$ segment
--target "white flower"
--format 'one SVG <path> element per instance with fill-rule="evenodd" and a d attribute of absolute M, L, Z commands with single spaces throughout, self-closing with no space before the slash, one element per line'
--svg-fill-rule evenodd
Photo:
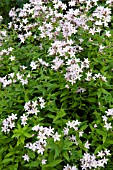
<path fill-rule="evenodd" d="M 101 160 L 103 164 L 107 164 L 108 159 L 106 159 L 105 157 Z"/>
<path fill-rule="evenodd" d="M 23 65 L 21 66 L 20 66 L 24 71 L 27 67 Z"/>
<path fill-rule="evenodd" d="M 85 132 L 81 131 L 79 133 L 79 137 L 83 136 L 83 133 Z"/>
<path fill-rule="evenodd" d="M 77 146 L 78 144 L 78 143 L 76 139 L 76 136 L 72 135 L 72 137 L 70 137 L 71 142 L 72 140 Z"/>
<path fill-rule="evenodd" d="M 28 111 L 30 108 L 31 104 L 30 100 L 29 102 L 26 102 L 24 106 L 25 111 Z"/>
<path fill-rule="evenodd" d="M 9 123 L 10 122 L 6 119 L 4 119 L 3 123 L 2 121 L 3 126 L 8 127 Z"/>
<path fill-rule="evenodd" d="M 60 136 L 57 131 L 55 134 L 56 135 L 51 136 L 54 138 L 54 143 L 56 141 L 60 141 L 61 134 Z"/>
<path fill-rule="evenodd" d="M 32 101 L 32 104 L 33 108 L 36 108 L 37 104 L 38 106 L 37 99 L 36 101 Z"/>
<path fill-rule="evenodd" d="M 75 166 L 72 166 L 71 170 L 77 170 L 79 169 Z"/>
<path fill-rule="evenodd" d="M 15 127 L 15 122 L 11 122 L 9 125 L 10 130 L 11 129 Z"/>
<path fill-rule="evenodd" d="M 103 117 L 102 115 L 103 121 L 107 122 L 107 118 L 108 119 L 105 115 Z"/>
<path fill-rule="evenodd" d="M 14 73 L 11 73 L 7 75 L 10 76 L 8 77 L 14 78 Z"/>
<path fill-rule="evenodd" d="M 51 125 L 49 128 L 45 128 L 45 133 L 47 137 L 48 135 L 48 137 L 53 135 L 54 131 L 54 128 L 51 128 Z"/>
<path fill-rule="evenodd" d="M 77 119 L 76 121 L 74 120 L 71 122 L 69 121 L 65 124 L 71 128 L 74 128 L 77 132 L 78 128 L 77 126 L 80 125 L 81 121 L 80 123 Z"/>
<path fill-rule="evenodd" d="M 41 141 L 39 142 L 43 142 L 43 140 L 47 139 L 46 134 L 39 131 L 37 138 Z"/>
<path fill-rule="evenodd" d="M 85 80 L 90 81 L 92 76 L 92 72 L 87 71 L 89 72 L 86 73 L 87 77 L 86 79 L 85 77 Z"/>
<path fill-rule="evenodd" d="M 28 80 L 26 79 L 22 79 L 19 81 L 23 84 L 22 85 L 28 84 Z"/>
<path fill-rule="evenodd" d="M 8 50 L 10 52 L 15 48 L 9 47 Z"/>
<path fill-rule="evenodd" d="M 111 155 L 110 152 L 111 151 L 106 149 L 105 151 L 104 151 L 107 156 Z"/>
<path fill-rule="evenodd" d="M 37 125 L 33 127 L 32 130 L 34 131 L 38 131 L 39 129 L 39 125 Z"/>
<path fill-rule="evenodd" d="M 8 32 L 4 31 L 0 31 L 0 33 L 4 36 L 6 36 L 6 33 Z"/>
<path fill-rule="evenodd" d="M 89 146 L 92 145 L 87 142 L 89 141 L 87 141 L 84 146 L 85 148 L 89 149 Z"/>
<path fill-rule="evenodd" d="M 19 71 L 17 74 L 18 75 L 16 75 L 18 80 L 21 80 L 23 76 L 24 75 L 20 75 Z"/>
<path fill-rule="evenodd" d="M 37 149 L 38 149 L 38 153 L 43 155 L 44 151 L 44 149 L 40 144 Z"/>
<path fill-rule="evenodd" d="M 97 124 L 94 124 L 94 128 L 97 128 Z"/>
<path fill-rule="evenodd" d="M 31 142 L 29 145 L 29 149 L 33 150 L 31 151 L 36 151 L 37 147 L 35 143 L 32 144 Z"/>
<path fill-rule="evenodd" d="M 106 31 L 106 34 L 105 35 L 109 37 L 111 36 L 110 31 Z"/>
<path fill-rule="evenodd" d="M 103 52 L 101 51 L 106 47 L 101 45 L 99 47 L 99 52 Z"/>
<path fill-rule="evenodd" d="M 86 91 L 86 89 L 84 88 L 79 87 L 76 91 L 76 93 L 80 93 Z"/>
<path fill-rule="evenodd" d="M 32 70 L 35 70 L 37 67 L 36 62 L 32 61 L 30 65 L 32 68 Z"/>
<path fill-rule="evenodd" d="M 73 166 L 71 167 L 68 163 L 67 166 L 64 166 L 63 170 L 77 170 L 79 169 L 75 166 Z"/>
<path fill-rule="evenodd" d="M 107 109 L 109 110 L 104 112 L 107 113 L 107 116 L 113 116 L 113 107 L 112 109 Z"/>
<path fill-rule="evenodd" d="M 12 120 L 16 120 L 17 118 L 17 114 L 13 114 L 12 112 L 11 118 Z"/>
<path fill-rule="evenodd" d="M 72 0 L 69 2 L 69 6 L 75 6 L 75 2 L 76 1 Z"/>
<path fill-rule="evenodd" d="M 28 115 L 27 117 L 24 113 L 23 116 L 20 117 L 21 121 L 22 121 L 21 124 L 22 125 L 24 126 L 28 123 L 26 122 L 28 119 Z"/>
<path fill-rule="evenodd" d="M 23 160 L 29 162 L 29 158 L 30 159 L 28 155 L 26 154 L 23 156 L 21 156 L 25 159 Z"/>
<path fill-rule="evenodd" d="M 63 170 L 71 170 L 71 167 L 68 163 L 67 166 L 64 166 Z"/>
<path fill-rule="evenodd" d="M 41 103 L 40 104 L 41 109 L 44 108 L 45 108 L 45 102 Z"/>
<path fill-rule="evenodd" d="M 105 156 L 105 153 L 102 151 L 98 152 L 98 155 L 97 156 L 101 157 L 101 158 Z"/>
<path fill-rule="evenodd" d="M 42 159 L 42 165 L 46 164 L 47 160 L 46 159 Z"/>
<path fill-rule="evenodd" d="M 10 55 L 12 56 L 9 58 L 11 61 L 15 60 L 15 56 Z"/>
<path fill-rule="evenodd" d="M 99 160 L 98 159 L 98 163 L 97 161 L 99 167 L 103 167 L 104 169 L 104 162 L 101 160 L 103 159 Z"/>
<path fill-rule="evenodd" d="M 68 135 L 69 129 L 68 127 L 64 127 L 63 131 L 64 133 L 64 135 Z"/>
<path fill-rule="evenodd" d="M 64 61 L 57 56 L 56 57 L 52 62 L 55 64 L 51 64 L 53 65 L 50 67 L 56 71 L 58 70 L 60 66 L 62 66 Z"/>
<path fill-rule="evenodd" d="M 18 37 L 21 41 L 23 44 L 25 41 L 25 39 L 23 35 L 18 35 Z"/>
<path fill-rule="evenodd" d="M 107 130 L 111 129 L 112 128 L 111 123 L 107 123 L 107 121 L 104 126 Z"/>
<path fill-rule="evenodd" d="M 43 104 L 44 100 L 42 97 L 38 97 L 40 103 L 41 101 Z"/>

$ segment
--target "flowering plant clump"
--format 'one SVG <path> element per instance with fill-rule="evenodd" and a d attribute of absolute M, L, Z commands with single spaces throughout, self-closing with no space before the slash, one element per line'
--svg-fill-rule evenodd
<path fill-rule="evenodd" d="M 11 20 L 7 26 L 1 24 L 0 33 L 0 126 L 1 124 L 0 133 L 1 137 L 0 144 L 0 167 L 4 170 L 65 170 L 102 170 L 104 169 L 111 170 L 113 166 L 112 158 L 113 154 L 113 89 L 113 37 L 112 23 L 113 19 L 113 0 L 100 1 L 98 0 L 71 0 L 65 3 L 59 0 L 29 0 L 29 3 L 24 4 L 23 8 L 12 8 L 9 14 Z M 2 16 L 0 16 L 0 22 L 2 22 Z"/>

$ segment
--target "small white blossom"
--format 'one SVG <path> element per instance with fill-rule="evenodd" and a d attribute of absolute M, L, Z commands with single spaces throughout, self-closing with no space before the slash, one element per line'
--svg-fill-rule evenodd
<path fill-rule="evenodd" d="M 46 159 L 42 159 L 42 163 L 41 161 L 42 165 L 46 164 L 47 160 Z"/>
<path fill-rule="evenodd" d="M 15 60 L 15 56 L 10 55 L 12 56 L 9 58 L 11 61 Z"/>
<path fill-rule="evenodd" d="M 91 144 L 90 145 L 88 141 L 87 141 L 84 146 L 85 148 L 89 149 L 89 147 Z"/>
<path fill-rule="evenodd" d="M 29 158 L 30 159 L 28 155 L 26 154 L 23 156 L 21 156 L 25 159 L 23 160 L 29 162 Z"/>
<path fill-rule="evenodd" d="M 30 65 L 32 68 L 32 70 L 34 70 L 38 67 L 37 66 L 36 62 L 32 61 Z"/>
<path fill-rule="evenodd" d="M 57 131 L 52 137 L 54 138 L 54 143 L 56 141 L 60 141 L 61 134 L 60 136 Z"/>

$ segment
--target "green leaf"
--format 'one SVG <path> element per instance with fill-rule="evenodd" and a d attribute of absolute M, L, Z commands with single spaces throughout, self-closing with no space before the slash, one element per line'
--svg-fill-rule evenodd
<path fill-rule="evenodd" d="M 25 137 L 30 138 L 32 136 L 28 133 L 26 132 L 24 133 Z"/>
<path fill-rule="evenodd" d="M 70 150 L 70 149 L 73 144 L 73 142 L 72 142 L 67 139 L 68 140 L 65 140 L 62 146 L 62 150 Z"/>
<path fill-rule="evenodd" d="M 69 161 L 69 156 L 67 151 L 63 151 L 63 155 L 66 160 Z"/>
<path fill-rule="evenodd" d="M 21 131 L 22 129 L 20 125 L 21 124 L 17 124 L 18 130 Z"/>
<path fill-rule="evenodd" d="M 25 138 L 26 137 L 22 136 L 20 138 L 21 143 L 24 144 Z"/>
<path fill-rule="evenodd" d="M 97 152 L 100 151 L 101 151 L 103 147 L 102 145 L 99 145 L 96 149 L 94 153 L 95 154 L 99 153 Z"/>
<path fill-rule="evenodd" d="M 11 156 L 15 153 L 11 152 L 9 153 L 4 157 L 6 158 Z"/>
<path fill-rule="evenodd" d="M 54 119 L 55 116 L 50 114 L 47 114 L 47 117 Z"/>
<path fill-rule="evenodd" d="M 59 155 L 61 151 L 58 145 L 55 144 L 54 146 L 55 152 L 54 159 L 56 159 Z"/>
<path fill-rule="evenodd" d="M 113 140 L 108 140 L 103 144 L 108 147 L 113 145 Z"/>
<path fill-rule="evenodd" d="M 99 88 L 97 94 L 99 99 L 101 97 L 102 93 L 102 88 Z"/>
<path fill-rule="evenodd" d="M 35 157 L 35 153 L 30 150 L 28 150 L 28 154 L 30 157 L 30 158 L 34 159 Z"/>
<path fill-rule="evenodd" d="M 107 138 L 107 134 L 105 135 L 103 135 L 103 145 L 105 143 Z"/>
<path fill-rule="evenodd" d="M 52 161 L 50 164 L 45 165 L 45 167 L 54 167 L 63 161 L 60 159 Z"/>
<path fill-rule="evenodd" d="M 54 151 L 52 149 L 49 153 L 48 157 L 48 161 L 51 162 L 53 160 L 54 156 Z"/>
<path fill-rule="evenodd" d="M 96 103 L 97 99 L 95 98 L 87 98 L 86 100 L 91 103 Z"/>
<path fill-rule="evenodd" d="M 34 161 L 23 166 L 33 168 L 34 167 L 38 167 L 38 166 L 40 163 L 37 159 L 37 161 Z"/>
<path fill-rule="evenodd" d="M 106 131 L 100 130 L 101 129 L 96 129 L 97 134 L 104 136 L 106 136 Z"/>
<path fill-rule="evenodd" d="M 103 88 L 102 89 L 103 94 L 107 94 L 110 95 L 110 93 Z"/>
<path fill-rule="evenodd" d="M 83 124 L 83 125 L 80 126 L 80 130 L 85 130 L 88 126 L 85 121 Z"/>
<path fill-rule="evenodd" d="M 6 159 L 5 159 L 1 162 L 4 164 L 8 164 L 8 163 L 13 161 L 13 159 L 12 158 L 8 158 Z"/>
<path fill-rule="evenodd" d="M 61 108 L 57 113 L 56 117 L 53 119 L 53 123 L 55 123 L 56 120 L 65 116 L 66 114 L 64 110 L 64 109 Z"/>

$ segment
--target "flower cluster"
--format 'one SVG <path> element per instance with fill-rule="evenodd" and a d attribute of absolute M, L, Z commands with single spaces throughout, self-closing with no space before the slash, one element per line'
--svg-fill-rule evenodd
<path fill-rule="evenodd" d="M 3 77 L 0 77 L 0 82 L 2 83 L 3 87 L 7 87 L 6 86 L 16 82 L 16 80 L 12 78 L 14 78 L 14 73 L 11 73 Z"/>
<path fill-rule="evenodd" d="M 63 60 L 58 57 L 57 57 L 52 61 L 53 63 L 51 66 L 51 68 L 55 70 L 56 72 L 59 68 L 60 67 L 63 65 Z"/>
<path fill-rule="evenodd" d="M 2 123 L 2 132 L 7 133 L 9 133 L 11 129 L 13 129 L 15 126 L 15 122 L 14 122 L 17 118 L 17 114 L 13 114 L 13 112 L 11 116 L 7 116 L 9 117 L 5 119 L 4 120 Z"/>
<path fill-rule="evenodd" d="M 75 121 L 74 119 L 73 121 L 69 121 L 65 124 L 68 126 L 64 127 L 63 132 L 65 136 L 69 137 L 69 140 L 73 142 L 74 144 L 78 145 L 78 142 L 76 138 L 76 135 L 72 135 L 74 134 L 70 135 L 70 130 L 72 129 L 75 131 L 73 132 L 78 132 L 78 126 L 82 123 L 77 120 Z M 84 132 L 79 130 L 79 137 L 83 136 L 83 134 Z M 72 132 L 71 131 L 71 133 L 72 133 Z"/>
<path fill-rule="evenodd" d="M 29 101 L 25 103 L 24 108 L 26 112 L 25 114 L 24 114 L 20 117 L 21 121 L 21 125 L 25 126 L 27 123 L 28 118 L 29 116 L 35 114 L 36 116 L 38 112 L 39 114 L 40 110 L 40 109 L 45 108 L 45 101 L 42 97 L 38 97 L 38 100 L 33 101 Z"/>
<path fill-rule="evenodd" d="M 59 141 L 60 141 L 61 134 L 60 136 L 57 131 L 55 134 L 54 132 L 54 128 L 49 127 L 49 128 L 47 127 L 45 127 L 38 125 L 35 126 L 31 129 L 37 133 L 37 138 L 38 140 L 33 143 L 27 143 L 25 147 L 35 152 L 36 150 L 38 154 L 42 154 L 43 156 L 47 143 L 47 139 L 51 137 L 54 139 L 54 142 Z"/>
<path fill-rule="evenodd" d="M 71 82 L 72 86 L 75 82 L 76 84 L 76 81 L 81 79 L 82 75 L 81 73 L 83 73 L 84 68 L 89 68 L 89 63 L 88 59 L 85 59 L 84 62 L 81 62 L 80 59 L 75 58 L 73 59 L 69 59 L 66 64 L 67 65 L 69 66 L 66 68 L 67 72 L 65 75 L 65 79 L 70 82 Z"/>
<path fill-rule="evenodd" d="M 28 84 L 28 78 L 30 78 L 30 74 L 28 73 L 29 74 L 24 73 L 26 74 L 21 74 L 19 71 L 16 75 L 16 79 L 24 86 L 24 85 Z"/>
<path fill-rule="evenodd" d="M 104 126 L 107 130 L 108 131 L 110 129 L 112 129 L 112 124 L 107 122 L 108 118 L 109 117 L 113 118 L 113 109 L 107 109 L 109 110 L 104 112 L 108 115 L 106 116 L 107 115 L 102 116 L 102 118 L 105 124 Z"/>
<path fill-rule="evenodd" d="M 108 159 L 105 157 L 110 155 L 109 151 L 110 153 L 110 151 L 106 149 L 106 150 L 104 151 L 100 150 L 102 151 L 98 152 L 98 155 L 93 155 L 95 154 L 92 155 L 89 153 L 88 152 L 84 153 L 84 155 L 82 159 L 81 160 L 80 159 L 81 163 L 82 170 L 86 170 L 91 169 L 91 168 L 96 169 L 100 167 L 103 167 L 104 169 L 105 165 L 106 163 L 107 165 Z M 100 159 L 101 158 L 103 159 Z"/>
<path fill-rule="evenodd" d="M 28 111 L 26 112 L 29 116 L 29 114 L 33 114 L 38 115 L 36 114 L 40 111 L 38 110 L 37 109 L 38 104 L 39 105 L 41 109 L 45 107 L 45 102 L 43 98 L 42 97 L 38 97 L 39 100 L 37 101 L 38 100 L 34 101 L 30 102 L 32 101 L 26 102 L 24 107 L 25 111 Z"/>
<path fill-rule="evenodd" d="M 3 60 L 4 59 L 4 55 L 8 55 L 12 52 L 14 48 L 10 47 L 8 49 L 4 49 L 0 51 L 0 60 Z M 3 34 L 2 31 L 1 33 Z M 5 34 L 5 33 L 4 32 L 4 34 Z"/>

